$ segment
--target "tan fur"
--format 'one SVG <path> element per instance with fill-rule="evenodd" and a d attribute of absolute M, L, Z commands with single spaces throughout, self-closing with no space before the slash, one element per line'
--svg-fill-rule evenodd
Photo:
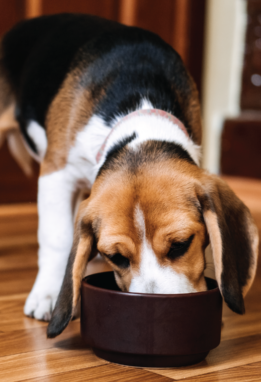
<path fill-rule="evenodd" d="M 210 241 L 213 253 L 213 256 L 215 268 L 215 272 L 216 278 L 220 286 L 221 281 L 222 265 L 222 242 L 221 235 L 218 224 L 217 217 L 215 213 L 209 210 L 208 210 L 204 212 L 204 219 L 206 223 L 208 231 L 210 237 Z"/>
<path fill-rule="evenodd" d="M 204 276 L 205 262 L 204 252 L 210 241 L 212 247 L 216 275 L 220 289 L 222 285 L 221 276 L 223 272 L 222 255 L 222 247 L 220 222 L 224 222 L 222 203 L 226 200 L 226 212 L 239 213 L 241 219 L 248 219 L 251 245 L 254 253 L 250 273 L 250 279 L 244 287 L 244 295 L 252 284 L 256 269 L 258 238 L 257 233 L 247 209 L 224 183 L 214 176 L 209 175 L 198 167 L 185 160 L 174 158 L 166 159 L 163 154 L 156 160 L 140 162 L 135 171 L 130 170 L 128 159 L 124 160 L 124 155 L 116 160 L 114 164 L 99 175 L 92 188 L 90 196 L 87 201 L 81 202 L 80 211 L 77 217 L 74 242 L 79 244 L 74 246 L 75 259 L 72 255 L 73 311 L 77 305 L 82 277 L 85 267 L 93 252 L 92 243 L 96 243 L 95 249 L 103 255 L 114 271 L 116 281 L 121 290 L 128 291 L 132 280 L 139 272 L 141 262 L 143 239 L 146 231 L 146 239 L 154 252 L 160 266 L 173 268 L 175 272 L 185 275 L 196 291 L 203 291 L 207 289 Z M 191 235 L 195 235 L 187 253 L 175 259 L 169 259 L 168 254 L 171 244 L 176 241 L 186 241 Z M 110 256 L 119 253 L 129 259 L 130 266 L 126 268 L 120 268 L 110 260 Z M 141 232 L 143 226 L 136 223 L 136 205 L 141 210 L 145 221 L 145 231 Z M 237 266 L 235 264 L 226 271 L 234 273 Z M 153 153 L 150 149 L 151 158 L 153 159 Z"/>
<path fill-rule="evenodd" d="M 66 164 L 70 148 L 73 146 L 77 132 L 81 130 L 87 123 L 92 114 L 93 108 L 93 100 L 88 89 L 82 87 L 78 84 L 82 74 L 78 69 L 70 73 L 69 73 L 58 93 L 52 102 L 49 108 L 46 119 L 46 128 L 48 144 L 47 152 L 41 167 L 41 176 L 63 168 Z"/>
<path fill-rule="evenodd" d="M 73 284 L 73 307 L 74 309 L 77 305 L 79 298 L 80 291 L 81 281 L 83 277 L 86 265 L 92 249 L 92 240 L 93 242 L 92 236 L 87 236 L 89 237 L 81 237 L 78 245 L 74 263 L 73 266 L 72 272 Z"/>
<path fill-rule="evenodd" d="M 199 220 L 199 213 L 190 201 L 190 195 L 193 195 L 193 179 L 189 173 L 194 170 L 191 165 L 187 165 L 188 173 L 184 173 L 185 168 L 181 171 L 181 163 L 174 164 L 172 160 L 164 162 L 163 166 L 152 166 L 147 173 L 143 173 L 140 186 L 142 193 L 140 200 L 140 204 L 146 218 L 146 223 L 147 239 L 151 244 L 161 266 L 171 266 L 177 273 L 181 273 L 185 275 L 197 291 L 206 290 L 206 284 L 203 276 L 204 266 L 204 253 L 203 249 L 206 241 L 206 230 L 204 225 Z M 171 243 L 177 241 L 184 241 L 188 239 L 194 233 L 194 239 L 187 253 L 183 256 L 174 260 L 169 260 L 167 256 Z M 149 188 L 146 186 L 150 184 Z"/>
<path fill-rule="evenodd" d="M 166 160 L 162 157 L 156 162 L 144 163 L 133 176 L 127 169 L 127 163 L 118 158 L 114 168 L 108 170 L 96 180 L 91 193 L 90 206 L 92 213 L 92 219 L 99 222 L 98 227 L 99 236 L 97 246 L 99 251 L 108 255 L 119 253 L 128 258 L 131 264 L 130 269 L 121 270 L 113 264 L 106 258 L 115 271 L 118 284 L 123 290 L 128 290 L 132 278 L 139 270 L 141 259 L 141 249 L 142 241 L 139 228 L 135 224 L 135 206 L 139 205 L 145 218 L 146 232 L 146 237 L 157 257 L 160 266 L 171 266 L 177 272 L 185 275 L 197 291 L 206 290 L 204 275 L 205 261 L 204 251 L 210 240 L 212 248 L 217 281 L 221 286 L 222 262 L 222 242 L 220 229 L 217 219 L 217 214 L 223 214 L 219 192 L 231 200 L 230 204 L 237 210 L 241 203 L 226 185 L 215 176 L 210 176 L 206 172 L 184 160 L 172 159 Z M 189 249 L 185 255 L 174 260 L 169 260 L 167 254 L 172 242 L 186 240 L 193 234 L 194 238 Z M 253 223 L 249 222 L 249 227 L 252 245 L 255 254 L 250 272 L 251 276 L 244 290 L 244 295 L 251 286 L 256 271 L 258 236 Z M 200 210 L 200 203 L 198 199 L 198 187 L 203 193 L 208 190 L 218 211 L 214 212 L 209 207 L 203 210 L 204 222 Z M 250 219 L 250 215 L 246 215 L 244 219 Z"/>
<path fill-rule="evenodd" d="M 19 125 L 16 119 L 15 118 L 15 105 L 16 104 L 12 103 L 4 110 L 0 116 L 0 133 L 6 133 L 12 130 L 17 130 L 19 129 Z"/>
<path fill-rule="evenodd" d="M 252 260 L 251 266 L 249 270 L 250 277 L 247 281 L 247 284 L 244 286 L 243 291 L 243 296 L 245 296 L 251 287 L 253 283 L 255 276 L 257 267 L 259 248 L 259 236 L 257 227 L 254 222 L 252 216 L 248 216 L 248 224 L 249 234 L 251 238 L 252 244 L 253 242 L 253 250 L 254 256 Z"/>
<path fill-rule="evenodd" d="M 9 83 L 6 76 L 1 63 L 1 56 L 2 54 L 0 45 L 0 148 L 6 139 L 10 151 L 12 155 L 27 176 L 32 176 L 33 172 L 32 159 L 26 148 L 24 144 L 23 138 L 19 128 L 19 124 L 15 117 L 15 97 L 12 91 L 11 85 Z"/>
<path fill-rule="evenodd" d="M 25 146 L 23 137 L 19 129 L 15 130 L 12 130 L 12 131 L 8 133 L 7 138 L 8 147 L 10 151 L 10 152 L 18 164 L 27 176 L 30 177 L 33 175 L 33 160 L 31 156 Z"/>
<path fill-rule="evenodd" d="M 30 155 L 25 146 L 23 138 L 19 128 L 19 124 L 15 118 L 15 105 L 16 104 L 12 103 L 5 109 L 0 117 L 0 148 L 6 139 L 11 154 L 27 176 L 29 177 L 33 175 L 32 157 Z"/>
<path fill-rule="evenodd" d="M 248 234 L 251 243 L 252 257 L 250 252 L 245 254 L 250 257 L 249 279 L 247 279 L 246 284 L 242 288 L 242 293 L 244 297 L 249 290 L 253 282 L 256 273 L 258 256 L 258 251 L 259 237 L 257 228 L 248 209 L 237 197 L 234 193 L 224 181 L 216 176 L 202 172 L 201 184 L 204 185 L 204 190 L 212 194 L 213 201 L 216 209 L 216 213 L 209 211 L 205 211 L 204 216 L 210 236 L 211 236 L 211 230 L 215 237 L 210 241 L 219 249 L 215 252 L 212 244 L 216 278 L 220 284 L 222 271 L 222 255 L 217 255 L 222 253 L 222 247 L 224 243 L 222 244 L 220 228 L 217 219 L 218 215 L 222 216 L 223 212 L 223 208 L 221 202 L 222 197 L 228 202 L 232 211 L 239 211 L 243 214 L 238 219 L 241 223 L 245 222 L 246 230 L 245 235 Z M 229 227 L 229 229 L 233 229 L 233 227 Z"/>
<path fill-rule="evenodd" d="M 132 279 L 132 275 L 130 272 L 126 271 L 124 272 L 120 271 L 116 271 L 114 272 L 115 276 L 115 279 L 118 286 L 122 291 L 127 292 L 128 292 Z"/>
<path fill-rule="evenodd" d="M 206 289 L 203 273 L 205 264 L 203 248 L 206 244 L 206 229 L 203 223 L 199 221 L 199 213 L 188 198 L 193 192 L 193 183 L 189 174 L 180 171 L 182 164 L 178 163 L 173 166 L 173 161 L 166 161 L 160 166 L 154 164 L 142 169 L 139 174 L 132 177 L 123 169 L 118 172 L 110 172 L 96 181 L 92 191 L 89 205 L 93 212 L 93 216 L 100 220 L 99 229 L 99 239 L 97 245 L 99 251 L 108 255 L 119 253 L 128 258 L 132 265 L 130 270 L 121 270 L 108 260 L 117 273 L 116 279 L 120 287 L 124 290 L 128 290 L 132 277 L 139 269 L 141 258 L 141 251 L 142 239 L 134 220 L 135 206 L 138 203 L 145 217 L 147 239 L 151 245 L 161 266 L 172 266 L 175 271 L 186 275 L 196 290 L 200 291 Z M 185 256 L 172 262 L 166 257 L 172 241 L 180 241 L 188 239 L 191 234 L 195 235 L 192 245 Z M 188 165 L 190 172 L 192 166 Z"/>

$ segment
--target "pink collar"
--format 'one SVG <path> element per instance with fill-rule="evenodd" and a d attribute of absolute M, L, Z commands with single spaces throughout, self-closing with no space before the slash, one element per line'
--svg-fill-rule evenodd
<path fill-rule="evenodd" d="M 127 120 L 128 120 L 136 116 L 153 115 L 163 117 L 167 119 L 171 122 L 176 125 L 185 133 L 188 138 L 190 136 L 189 135 L 183 123 L 177 118 L 169 113 L 166 112 L 162 110 L 156 109 L 141 109 L 136 111 L 135 111 L 122 118 L 111 130 L 98 152 L 96 156 L 96 162 L 98 163 L 100 160 L 102 156 L 107 142 L 109 138 L 113 131 L 114 131 L 123 123 Z"/>

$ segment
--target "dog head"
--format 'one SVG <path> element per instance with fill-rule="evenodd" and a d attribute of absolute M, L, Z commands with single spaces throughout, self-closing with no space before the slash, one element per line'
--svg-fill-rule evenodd
<path fill-rule="evenodd" d="M 90 197 L 82 203 L 76 221 L 73 247 L 69 260 L 62 288 L 48 328 L 48 337 L 55 337 L 65 328 L 72 317 L 79 298 L 81 281 L 87 263 L 97 252 L 101 253 L 114 269 L 116 282 L 123 291 L 146 293 L 187 293 L 207 290 L 204 276 L 205 262 L 204 253 L 206 246 L 211 243 L 217 281 L 224 299 L 232 310 L 242 314 L 244 310 L 243 297 L 251 286 L 256 270 L 258 243 L 258 234 L 248 209 L 222 180 L 201 170 L 190 160 L 180 157 L 175 159 L 164 156 L 158 157 L 156 161 L 151 160 L 152 154 L 149 161 L 137 159 L 131 162 L 129 157 L 117 159 L 111 164 L 102 168 L 94 184 Z"/>

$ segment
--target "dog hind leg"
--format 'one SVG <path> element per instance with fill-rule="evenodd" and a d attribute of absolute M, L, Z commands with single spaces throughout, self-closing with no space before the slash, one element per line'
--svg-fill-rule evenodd
<path fill-rule="evenodd" d="M 1 45 L 0 47 L 0 147 L 2 146 L 5 140 L 7 140 L 8 145 L 10 152 L 21 168 L 27 176 L 31 176 L 33 171 L 32 170 L 32 159 L 25 146 L 22 135 L 19 128 L 19 124 L 15 117 L 15 110 L 16 104 L 15 97 L 13 93 L 12 88 L 7 78 L 1 59 Z"/>

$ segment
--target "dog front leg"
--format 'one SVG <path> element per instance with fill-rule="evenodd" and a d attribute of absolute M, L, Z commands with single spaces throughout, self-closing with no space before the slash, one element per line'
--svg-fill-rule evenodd
<path fill-rule="evenodd" d="M 65 169 L 47 175 L 41 176 L 38 183 L 38 208 L 39 218 L 38 239 L 39 243 L 38 274 L 31 292 L 28 297 L 24 309 L 24 313 L 29 316 L 35 317 L 36 319 L 48 321 L 49 320 L 61 287 L 73 238 L 73 220 L 72 201 L 74 189 L 74 182 L 68 176 Z"/>

